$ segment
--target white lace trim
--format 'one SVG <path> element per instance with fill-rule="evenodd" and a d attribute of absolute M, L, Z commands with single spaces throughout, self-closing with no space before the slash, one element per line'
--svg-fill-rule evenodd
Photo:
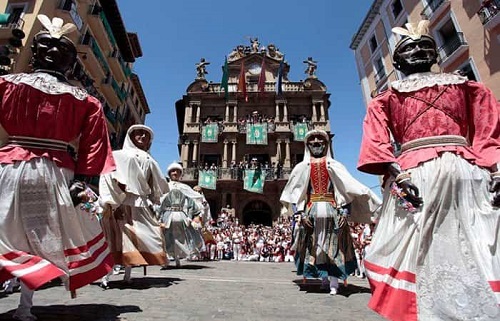
<path fill-rule="evenodd" d="M 84 89 L 77 87 L 61 82 L 55 77 L 49 74 L 41 72 L 28 73 L 10 74 L 1 77 L 7 81 L 16 84 L 22 83 L 37 89 L 47 94 L 54 95 L 64 94 L 66 93 L 70 94 L 79 100 L 83 100 L 88 97 L 88 93 Z"/>
<path fill-rule="evenodd" d="M 391 87 L 395 90 L 399 92 L 410 92 L 419 90 L 423 88 L 430 87 L 437 85 L 443 85 L 460 84 L 465 83 L 468 79 L 464 77 L 457 74 L 447 73 L 419 73 L 413 74 L 402 80 L 395 81 L 391 83 Z"/>

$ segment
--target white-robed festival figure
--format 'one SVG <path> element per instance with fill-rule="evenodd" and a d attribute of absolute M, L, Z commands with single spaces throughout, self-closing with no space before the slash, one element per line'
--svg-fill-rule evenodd
<path fill-rule="evenodd" d="M 202 258 L 210 260 L 210 254 L 214 249 L 215 240 L 213 235 L 210 230 L 211 225 L 213 221 L 211 213 L 210 206 L 204 195 L 202 187 L 198 185 L 193 187 L 194 191 L 202 195 L 202 199 L 198 198 L 196 199 L 200 204 L 201 209 L 202 207 L 202 213 L 200 214 L 201 222 L 201 228 L 194 228 L 201 233 L 204 243 L 202 250 Z"/>
<path fill-rule="evenodd" d="M 136 266 L 157 265 L 164 266 L 167 262 L 164 250 L 162 233 L 160 225 L 152 209 L 153 205 L 160 205 L 160 196 L 168 191 L 168 184 L 158 164 L 148 152 L 154 138 L 152 129 L 144 125 L 133 125 L 128 129 L 122 149 L 113 152 L 117 171 L 101 176 L 99 186 L 100 200 L 105 209 L 102 223 L 115 263 L 126 267 L 124 281 L 130 281 L 131 267 Z M 107 287 L 108 276 L 103 278 L 102 287 Z"/>
<path fill-rule="evenodd" d="M 198 193 L 203 197 L 195 199 L 199 202 L 202 209 L 202 212 L 200 216 L 201 220 L 201 224 L 204 225 L 208 224 L 212 221 L 212 217 L 210 207 L 204 195 L 203 190 L 200 186 L 197 185 L 193 187 L 193 190 Z"/>
<path fill-rule="evenodd" d="M 392 83 L 390 88 L 374 98 L 369 104 L 363 126 L 364 130 L 358 169 L 365 172 L 385 176 L 384 202 L 377 228 L 366 256 L 364 266 L 373 292 L 368 306 L 388 319 L 401 321 L 416 320 L 500 320 L 500 209 L 500 105 L 490 90 L 482 84 L 456 74 L 429 72 L 438 57 L 435 40 L 429 35 L 428 21 L 406 24 L 407 29 L 397 27 L 392 30 L 403 36 L 396 45 L 393 56 L 395 67 L 408 77 Z"/>
<path fill-rule="evenodd" d="M 16 320 L 30 321 L 37 319 L 31 312 L 33 291 L 53 279 L 60 278 L 71 291 L 95 281 L 110 271 L 113 263 L 98 218 L 93 214 L 99 214 L 89 201 L 96 196 L 83 184 L 92 177 L 112 171 L 115 167 L 112 157 L 105 116 L 99 100 L 91 96 L 84 89 L 70 85 L 65 75 L 75 63 L 77 54 L 76 47 L 65 34 L 77 28 L 72 24 L 63 24 L 63 19 L 55 18 L 51 21 L 48 17 L 39 14 L 38 18 L 46 29 L 34 36 L 32 48 L 34 73 L 11 74 L 0 77 L 0 127 L 5 135 L 0 148 L 0 282 L 16 276 L 21 282 L 20 304 L 13 316 Z"/>
<path fill-rule="evenodd" d="M 348 221 L 370 223 L 373 214 L 380 208 L 380 200 L 370 189 L 352 177 L 343 165 L 331 157 L 329 137 L 325 131 L 319 130 L 310 130 L 305 137 L 305 149 L 303 161 L 295 166 L 283 191 L 280 200 L 288 210 L 290 215 L 294 214 L 300 222 L 295 242 L 296 250 L 295 262 L 297 269 L 297 274 L 307 278 L 323 278 L 323 287 L 330 288 L 330 294 L 336 295 L 338 287 L 338 279 L 344 279 L 356 269 L 356 261 L 353 244 L 348 225 Z"/>
<path fill-rule="evenodd" d="M 167 172 L 170 179 L 169 183 L 169 192 L 162 197 L 162 201 L 159 210 L 160 218 L 164 226 L 165 244 L 167 256 L 175 259 L 176 267 L 180 267 L 180 259 L 187 258 L 199 257 L 204 244 L 200 229 L 201 227 L 201 220 L 200 216 L 203 210 L 201 204 L 203 196 L 195 191 L 189 186 L 183 183 L 179 182 L 183 172 L 182 166 L 175 162 L 167 167 Z"/>

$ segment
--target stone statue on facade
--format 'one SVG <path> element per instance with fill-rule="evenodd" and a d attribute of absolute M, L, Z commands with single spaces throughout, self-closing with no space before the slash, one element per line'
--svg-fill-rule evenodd
<path fill-rule="evenodd" d="M 233 51 L 229 54 L 228 59 L 228 61 L 233 61 L 241 58 L 245 56 L 245 47 L 242 45 L 238 45 L 237 47 L 233 49 Z"/>
<path fill-rule="evenodd" d="M 201 58 L 199 63 L 196 64 L 197 78 L 198 79 L 205 79 L 205 75 L 209 73 L 206 70 L 206 66 L 210 64 L 210 62 L 208 62 L 204 59 L 206 58 Z"/>
<path fill-rule="evenodd" d="M 315 61 L 311 58 L 313 57 L 308 57 L 308 59 L 304 61 L 303 62 L 307 64 L 307 66 L 305 72 L 309 79 L 310 78 L 316 78 L 315 72 L 317 68 L 317 61 Z"/>
<path fill-rule="evenodd" d="M 280 60 L 283 59 L 283 55 L 279 50 L 274 44 L 269 44 L 267 47 L 267 55 L 272 58 Z"/>

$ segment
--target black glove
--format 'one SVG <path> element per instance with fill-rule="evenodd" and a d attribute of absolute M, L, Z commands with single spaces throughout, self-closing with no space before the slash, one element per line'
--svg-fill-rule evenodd
<path fill-rule="evenodd" d="M 420 207 L 423 203 L 423 199 L 419 195 L 419 191 L 417 187 L 412 183 L 410 179 L 404 179 L 396 183 L 397 185 L 405 194 L 404 199 L 412 204 L 416 208 Z M 392 163 L 388 165 L 387 170 L 389 174 L 395 178 L 399 175 L 403 173 L 398 163 Z"/>
<path fill-rule="evenodd" d="M 417 187 L 410 181 L 412 180 L 405 180 L 398 183 L 396 183 L 402 190 L 406 195 L 403 197 L 409 202 L 416 208 L 420 207 L 423 203 L 423 199 L 419 196 L 419 191 Z"/>
<path fill-rule="evenodd" d="M 496 207 L 500 207 L 500 177 L 498 176 L 494 176 L 490 182 L 490 185 L 489 192 L 494 193 L 492 203 L 492 205 Z"/>
<path fill-rule="evenodd" d="M 76 206 L 84 201 L 84 197 L 86 200 L 86 194 L 85 192 L 86 186 L 84 182 L 76 180 L 73 180 L 69 188 L 69 190 L 73 205 L 76 207 Z"/>

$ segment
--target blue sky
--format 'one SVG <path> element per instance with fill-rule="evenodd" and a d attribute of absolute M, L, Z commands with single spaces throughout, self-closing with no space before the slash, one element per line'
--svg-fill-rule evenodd
<path fill-rule="evenodd" d="M 343 163 L 355 177 L 369 187 L 378 186 L 377 176 L 360 173 L 356 168 L 362 133 L 362 125 L 365 109 L 353 54 L 349 47 L 351 40 L 364 18 L 374 0 L 354 0 L 348 1 L 318 0 L 309 2 L 301 0 L 275 1 L 254 0 L 250 1 L 202 1 L 194 0 L 179 1 L 151 0 L 140 2 L 133 0 L 117 0 L 127 30 L 138 34 L 144 56 L 136 60 L 134 70 L 139 76 L 152 113 L 146 117 L 146 124 L 156 132 L 151 152 L 164 170 L 172 162 L 179 159 L 176 146 L 178 135 L 175 119 L 175 102 L 183 97 L 188 86 L 196 77 L 195 64 L 203 57 L 209 62 L 207 80 L 220 83 L 225 55 L 229 54 L 233 48 L 240 44 L 249 45 L 249 37 L 258 37 L 262 46 L 273 42 L 285 56 L 290 66 L 289 81 L 299 81 L 305 78 L 303 60 L 310 56 L 318 62 L 317 76 L 327 87 L 330 94 L 331 105 L 329 113 L 332 131 L 335 135 L 333 147 L 336 159 Z"/>

